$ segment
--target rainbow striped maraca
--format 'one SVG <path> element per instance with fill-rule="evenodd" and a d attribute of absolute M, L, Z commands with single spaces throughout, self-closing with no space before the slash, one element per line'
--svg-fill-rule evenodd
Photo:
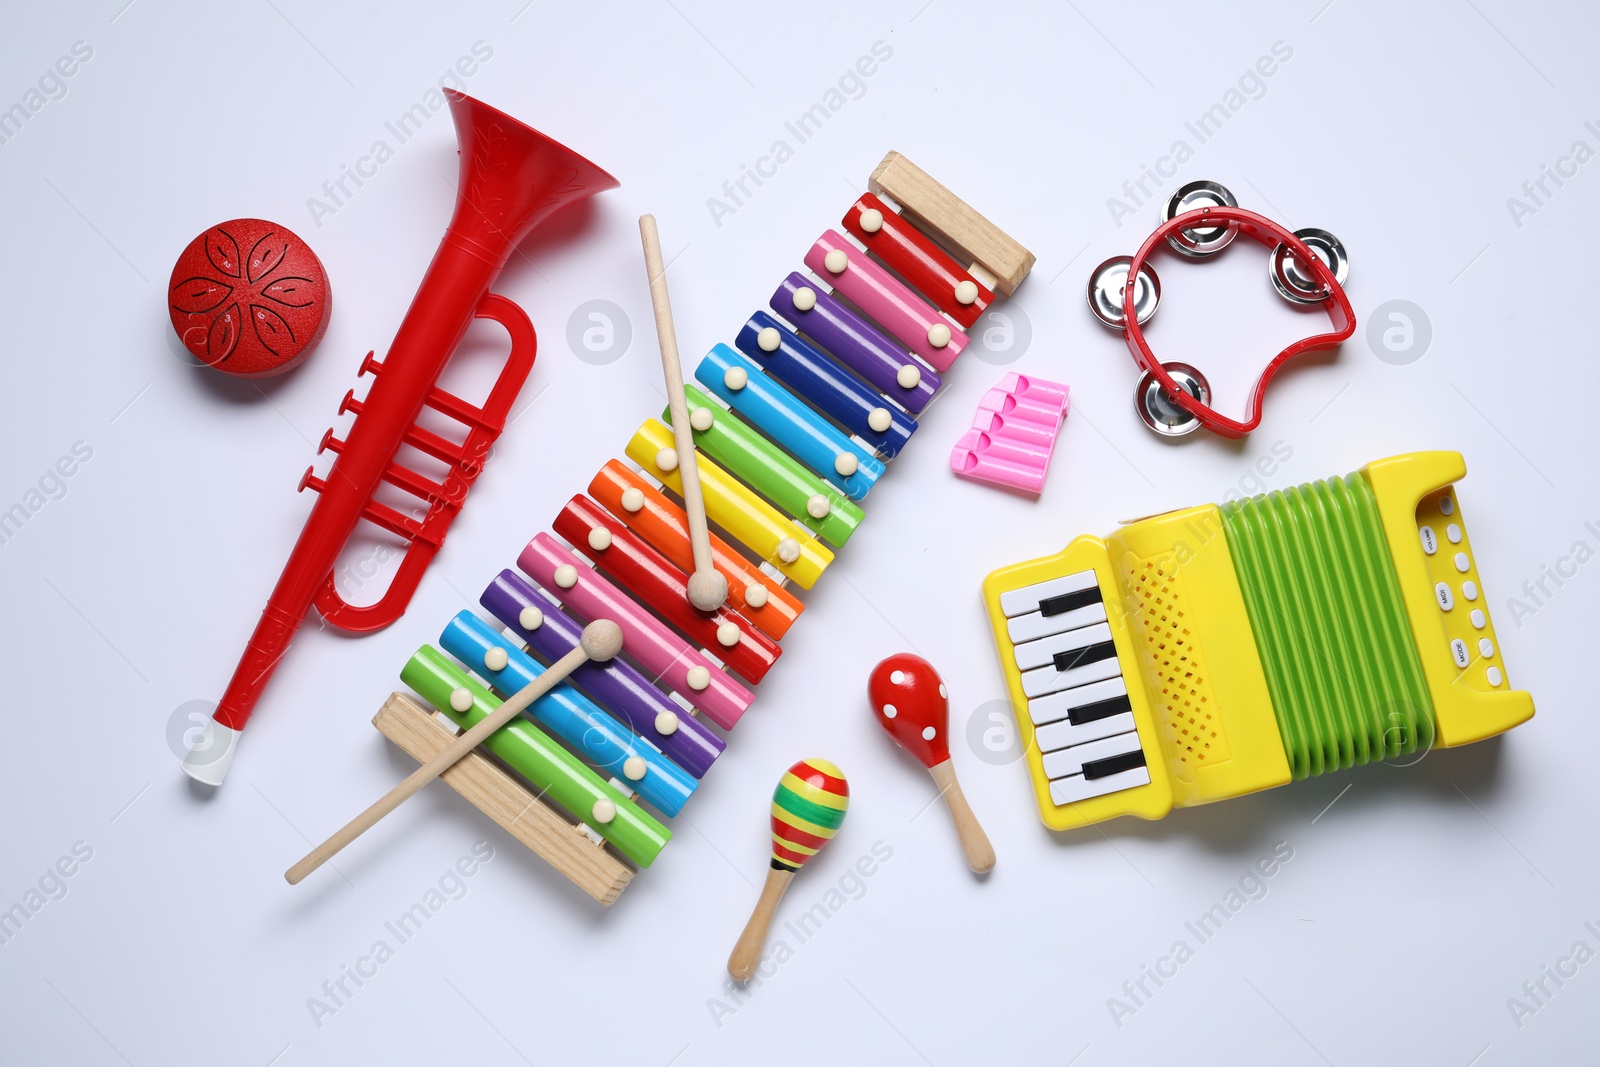
<path fill-rule="evenodd" d="M 728 971 L 737 981 L 746 981 L 755 971 L 777 907 L 795 872 L 833 838 L 843 821 L 849 802 L 849 786 L 839 767 L 823 759 L 806 759 L 792 765 L 781 779 L 775 791 L 771 808 L 772 852 L 769 873 L 756 907 L 728 960 Z"/>

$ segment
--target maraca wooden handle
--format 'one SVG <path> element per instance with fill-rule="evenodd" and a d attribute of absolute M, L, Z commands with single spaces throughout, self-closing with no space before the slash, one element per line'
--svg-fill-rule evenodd
<path fill-rule="evenodd" d="M 728 971 L 736 981 L 745 982 L 755 973 L 777 908 L 794 875 L 795 871 L 770 868 L 767 879 L 755 908 L 728 960 Z"/>
<path fill-rule="evenodd" d="M 951 761 L 947 760 L 929 768 L 930 773 L 937 784 L 953 819 L 967 864 L 973 872 L 983 874 L 992 870 L 996 862 L 995 852 L 963 793 Z"/>

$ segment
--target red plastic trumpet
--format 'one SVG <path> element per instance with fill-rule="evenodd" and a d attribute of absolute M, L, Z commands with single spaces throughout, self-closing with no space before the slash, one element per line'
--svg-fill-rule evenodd
<path fill-rule="evenodd" d="M 454 215 L 383 363 L 367 356 L 360 371 L 376 377 L 363 402 L 348 392 L 339 411 L 357 413 L 346 441 L 326 433 L 320 448 L 336 453 L 328 476 L 318 479 L 309 468 L 300 485 L 320 493 L 214 715 L 182 765 L 191 778 L 216 786 L 224 778 L 239 736 L 265 686 L 313 603 L 328 623 L 350 632 L 369 632 L 386 626 L 402 614 L 478 475 L 535 360 L 536 336 L 530 319 L 516 304 L 488 290 L 518 243 L 540 222 L 562 207 L 619 185 L 609 173 L 534 129 L 464 94 L 446 89 L 460 147 L 460 178 Z M 335 588 L 333 566 L 362 518 L 409 542 L 389 589 L 375 604 L 359 607 L 348 604 Z M 437 388 L 435 384 L 474 317 L 497 320 L 512 338 L 507 363 L 481 409 Z M 450 466 L 441 483 L 396 464 L 396 452 L 406 443 Z M 426 515 L 415 519 L 372 498 L 383 481 L 426 501 Z M 414 424 L 425 405 L 467 426 L 466 438 L 458 443 Z"/>

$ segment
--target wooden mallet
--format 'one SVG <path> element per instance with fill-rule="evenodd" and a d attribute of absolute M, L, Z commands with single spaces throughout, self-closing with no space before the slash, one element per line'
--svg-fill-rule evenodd
<path fill-rule="evenodd" d="M 987 873 L 995 866 L 996 856 L 992 846 L 965 797 L 956 776 L 948 746 L 948 697 L 946 688 L 935 668 L 923 658 L 909 653 L 900 653 L 883 660 L 874 668 L 868 683 L 869 698 L 879 722 L 899 746 L 907 750 L 929 769 L 952 816 L 968 867 L 976 873 Z"/>
<path fill-rule="evenodd" d="M 623 636 L 620 627 L 610 619 L 596 619 L 583 629 L 579 645 L 560 658 L 536 679 L 503 702 L 496 710 L 462 733 L 446 748 L 420 766 L 409 776 L 286 871 L 285 876 L 290 885 L 297 884 L 428 783 L 445 771 L 585 663 L 610 661 L 622 650 Z"/>
<path fill-rule="evenodd" d="M 665 269 L 656 222 L 652 215 L 646 214 L 639 221 L 674 436 L 684 502 L 689 528 L 694 567 L 688 581 L 688 600 L 701 611 L 713 611 L 724 603 L 728 594 L 728 582 L 714 565 L 704 504 L 665 274 Z"/>
<path fill-rule="evenodd" d="M 747 981 L 756 971 L 776 909 L 796 871 L 834 836 L 846 815 L 849 795 L 848 783 L 837 766 L 823 759 L 807 759 L 794 764 L 782 777 L 773 797 L 771 812 L 772 854 L 768 875 L 755 909 L 729 957 L 728 972 L 738 982 Z"/>

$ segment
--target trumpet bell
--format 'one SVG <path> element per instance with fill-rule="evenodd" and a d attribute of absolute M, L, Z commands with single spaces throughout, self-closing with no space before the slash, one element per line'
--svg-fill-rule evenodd
<path fill-rule="evenodd" d="M 452 89 L 445 89 L 459 143 L 460 175 L 456 207 L 448 233 L 498 266 L 503 264 L 523 237 L 549 215 L 570 204 L 620 185 L 616 178 L 586 158 L 500 110 Z"/>

